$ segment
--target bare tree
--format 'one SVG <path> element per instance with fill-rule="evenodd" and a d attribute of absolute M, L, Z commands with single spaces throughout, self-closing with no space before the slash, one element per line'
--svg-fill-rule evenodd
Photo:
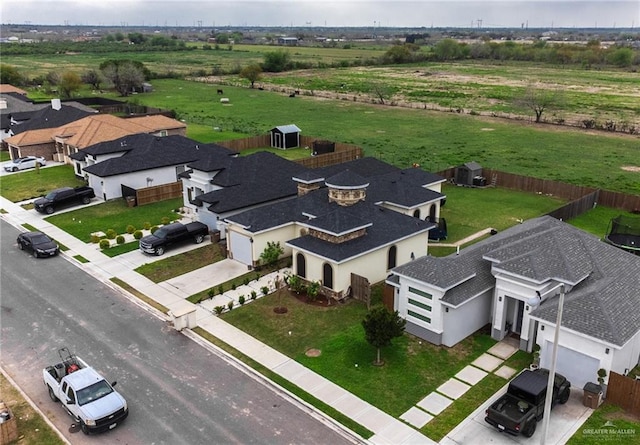
<path fill-rule="evenodd" d="M 521 96 L 516 97 L 516 105 L 524 109 L 533 111 L 535 114 L 535 122 L 537 123 L 541 122 L 543 113 L 548 110 L 560 107 L 563 101 L 563 93 L 558 89 L 552 89 L 544 88 L 534 84 L 530 84 Z"/>
<path fill-rule="evenodd" d="M 393 93 L 392 89 L 388 86 L 382 83 L 375 82 L 371 84 L 370 92 L 378 99 L 380 104 L 384 105 L 386 100 L 387 100 L 391 97 Z"/>
<path fill-rule="evenodd" d="M 116 90 L 123 96 L 128 96 L 134 90 L 132 89 L 141 87 L 145 79 L 144 71 L 132 61 L 124 61 L 120 63 L 109 63 L 102 67 L 102 72 L 107 79 L 111 82 Z"/>

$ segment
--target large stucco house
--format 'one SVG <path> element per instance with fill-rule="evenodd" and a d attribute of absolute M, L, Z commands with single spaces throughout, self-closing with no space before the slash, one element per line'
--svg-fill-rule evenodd
<path fill-rule="evenodd" d="M 261 254 L 269 242 L 278 242 L 285 248 L 284 256 L 292 255 L 294 273 L 307 282 L 320 282 L 324 294 L 340 299 L 349 293 L 354 273 L 372 282 L 383 281 L 391 269 L 426 254 L 428 246 L 428 232 L 435 226 L 428 219 L 438 217 L 440 206 L 445 197 L 439 191 L 444 178 L 415 168 L 402 170 L 372 158 L 364 158 L 329 167 L 302 171 L 289 179 L 297 189 L 296 197 L 239 213 L 226 218 L 228 251 L 231 257 L 252 267 L 259 264 Z"/>
<path fill-rule="evenodd" d="M 230 149 L 214 144 L 203 144 L 180 135 L 172 135 L 163 137 L 143 133 L 125 136 L 117 139 L 95 144 L 70 155 L 77 176 L 84 179 L 94 190 L 97 196 L 107 200 L 133 195 L 134 191 L 146 188 L 176 183 L 180 181 L 180 177 L 187 169 L 187 165 L 193 162 L 208 162 L 236 155 Z"/>
<path fill-rule="evenodd" d="M 557 360 L 557 371 L 567 376 L 574 386 L 582 387 L 586 382 L 597 381 L 597 370 L 603 369 L 624 374 L 640 363 L 640 258 L 603 242 L 591 235 L 556 219 L 547 216 L 530 220 L 462 250 L 457 254 L 441 258 L 425 256 L 394 268 L 386 282 L 393 290 L 393 307 L 407 322 L 406 331 L 436 344 L 452 346 L 479 329 L 489 325 L 493 339 L 500 340 L 509 335 L 519 338 L 521 349 L 531 351 L 539 344 L 541 367 L 549 367 L 557 317 L 560 283 L 564 285 L 565 294 Z"/>

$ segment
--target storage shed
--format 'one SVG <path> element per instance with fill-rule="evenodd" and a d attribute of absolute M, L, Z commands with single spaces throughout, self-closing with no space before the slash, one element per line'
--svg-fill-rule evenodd
<path fill-rule="evenodd" d="M 275 148 L 285 149 L 292 148 L 296 148 L 300 146 L 300 128 L 293 124 L 274 127 L 270 132 L 271 138 L 271 146 Z"/>
<path fill-rule="evenodd" d="M 455 172 L 455 182 L 460 185 L 467 186 L 479 185 L 481 184 L 474 183 L 474 178 L 482 177 L 482 167 L 476 162 L 472 161 L 456 167 Z M 476 183 L 478 180 L 476 179 Z"/>

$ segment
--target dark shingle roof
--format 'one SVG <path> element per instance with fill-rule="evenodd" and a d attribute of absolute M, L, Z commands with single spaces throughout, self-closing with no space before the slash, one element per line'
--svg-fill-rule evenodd
<path fill-rule="evenodd" d="M 14 127 L 13 132 L 17 134 L 27 131 L 49 128 L 55 128 L 63 126 L 86 117 L 97 113 L 98 112 L 83 105 L 75 103 L 73 106 L 68 104 L 62 104 L 60 109 L 57 110 L 48 105 L 37 111 L 31 114 L 30 118 L 22 124 Z"/>
<path fill-rule="evenodd" d="M 617 345 L 622 345 L 640 330 L 640 258 L 603 242 L 597 238 L 572 226 L 547 216 L 530 220 L 462 250 L 459 255 L 453 255 L 443 258 L 423 257 L 394 269 L 394 273 L 426 282 L 447 290 L 441 302 L 455 306 L 462 304 L 478 294 L 495 286 L 495 279 L 491 272 L 492 260 L 494 268 L 537 281 L 553 280 L 568 283 L 578 283 L 566 295 L 562 326 Z M 532 316 L 555 323 L 557 312 L 558 297 L 548 299 L 532 312 Z"/>
<path fill-rule="evenodd" d="M 182 165 L 209 157 L 221 157 L 228 156 L 234 152 L 219 146 L 202 144 L 182 136 L 176 135 L 161 137 L 145 134 L 137 134 L 128 136 L 112 141 L 96 144 L 78 152 L 74 159 L 81 157 L 80 153 L 89 154 L 101 154 L 125 152 L 122 156 L 108 159 L 93 165 L 87 166 L 83 170 L 100 177 L 104 177 L 176 165 Z"/>
<path fill-rule="evenodd" d="M 216 213 L 224 213 L 277 200 L 295 197 L 297 193 L 297 186 L 291 178 L 307 169 L 303 166 L 268 152 L 258 152 L 248 156 L 232 158 L 226 161 L 227 165 L 221 167 L 221 171 L 212 178 L 211 183 L 223 188 L 197 196 L 197 199 L 209 205 L 208 209 Z"/>

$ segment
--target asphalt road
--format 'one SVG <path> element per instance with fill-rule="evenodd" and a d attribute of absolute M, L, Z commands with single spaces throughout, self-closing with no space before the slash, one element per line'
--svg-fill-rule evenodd
<path fill-rule="evenodd" d="M 92 277 L 63 257 L 36 259 L 15 247 L 18 230 L 1 220 L 0 292 L 1 351 L 0 364 L 5 370 L 73 444 L 105 443 L 136 444 L 341 444 L 352 443 L 339 433 L 256 379 L 248 375 L 172 328 L 152 314 Z M 88 437 L 79 432 L 69 431 L 72 420 L 60 405 L 50 400 L 42 382 L 42 368 L 58 360 L 57 350 L 64 345 L 103 374 L 108 381 L 118 380 L 117 388 L 129 402 L 130 416 L 121 426 L 100 436 Z"/>

